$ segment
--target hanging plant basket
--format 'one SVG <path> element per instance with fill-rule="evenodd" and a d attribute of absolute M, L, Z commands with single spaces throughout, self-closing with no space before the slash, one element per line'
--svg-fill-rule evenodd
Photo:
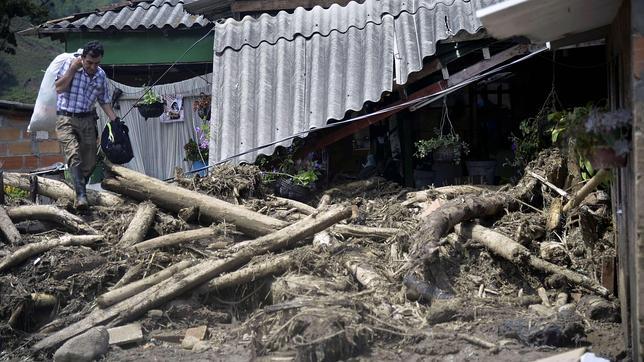
<path fill-rule="evenodd" d="M 154 118 L 158 117 L 162 115 L 164 111 L 164 103 L 160 102 L 155 103 L 147 104 L 137 104 L 136 106 L 139 112 L 146 120 L 149 118 Z"/>
<path fill-rule="evenodd" d="M 283 178 L 276 181 L 276 190 L 279 195 L 288 198 L 299 201 L 305 201 L 309 198 L 311 190 L 307 187 L 293 183 L 290 179 Z"/>
<path fill-rule="evenodd" d="M 433 160 L 439 162 L 449 162 L 455 160 L 460 151 L 459 146 L 447 146 L 438 148 L 433 151 L 432 156 Z"/>
<path fill-rule="evenodd" d="M 594 169 L 601 169 L 620 168 L 626 166 L 626 155 L 617 155 L 614 149 L 610 147 L 593 147 L 590 151 L 588 158 L 591 164 Z"/>

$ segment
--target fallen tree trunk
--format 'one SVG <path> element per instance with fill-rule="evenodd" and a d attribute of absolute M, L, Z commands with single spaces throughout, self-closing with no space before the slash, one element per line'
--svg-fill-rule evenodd
<path fill-rule="evenodd" d="M 399 233 L 402 230 L 395 228 L 389 228 L 371 227 L 359 225 L 345 224 L 339 224 L 334 226 L 331 230 L 346 236 L 365 237 L 370 237 L 375 238 L 386 239 L 395 235 Z"/>
<path fill-rule="evenodd" d="M 102 308 L 106 308 L 141 292 L 183 270 L 196 264 L 196 261 L 191 260 L 189 261 L 182 261 L 167 268 L 146 278 L 142 279 L 112 290 L 102 295 L 97 298 L 97 304 Z"/>
<path fill-rule="evenodd" d="M 518 265 L 523 265 L 527 264 L 536 269 L 545 272 L 562 276 L 570 283 L 580 286 L 606 297 L 610 295 L 610 291 L 598 283 L 585 276 L 561 267 L 539 258 L 531 254 L 527 248 L 504 235 L 479 225 L 471 224 L 462 224 L 456 227 L 456 231 L 460 236 L 469 238 L 483 245 L 488 249 L 507 260 Z"/>
<path fill-rule="evenodd" d="M 599 185 L 610 173 L 608 169 L 601 169 L 579 190 L 573 196 L 565 205 L 562 210 L 565 214 L 578 205 L 592 192 L 596 189 Z"/>
<path fill-rule="evenodd" d="M 56 200 L 65 199 L 72 201 L 75 199 L 75 194 L 73 189 L 63 182 L 43 177 L 33 176 L 37 177 L 39 194 Z M 108 192 L 103 192 L 90 189 L 87 189 L 87 195 L 90 205 L 97 205 L 111 207 L 125 204 L 126 200 L 119 196 Z M 29 191 L 30 187 L 29 177 L 32 175 L 17 173 L 12 173 L 4 172 L 4 182 L 8 185 Z"/>
<path fill-rule="evenodd" d="M 69 235 L 65 235 L 58 239 L 54 239 L 36 243 L 25 245 L 3 259 L 0 263 L 0 273 L 6 269 L 21 263 L 31 257 L 49 250 L 55 247 L 61 246 L 80 245 L 90 245 L 103 239 L 103 235 L 87 235 L 83 236 Z"/>
<path fill-rule="evenodd" d="M 157 209 L 155 205 L 149 202 L 145 202 L 140 204 L 128 227 L 117 245 L 121 247 L 129 247 L 139 243 L 144 239 L 149 229 L 153 224 Z"/>
<path fill-rule="evenodd" d="M 109 323 L 113 326 L 119 325 L 146 312 L 146 311 L 190 290 L 225 272 L 236 268 L 248 262 L 255 256 L 274 250 L 281 249 L 297 241 L 303 240 L 350 216 L 352 210 L 348 207 L 338 207 L 306 218 L 271 234 L 258 238 L 248 247 L 238 251 L 229 257 L 216 260 L 209 259 L 197 265 L 182 271 L 154 286 L 140 293 L 103 310 L 96 310 L 83 319 L 42 340 L 32 347 L 36 351 L 55 346 L 99 324 Z"/>
<path fill-rule="evenodd" d="M 198 295 L 205 295 L 219 291 L 223 289 L 248 283 L 258 279 L 273 275 L 282 274 L 295 265 L 300 262 L 292 253 L 285 253 L 280 255 L 266 259 L 266 260 L 256 264 L 247 266 L 238 270 L 216 278 L 204 285 L 198 288 L 195 293 Z"/>
<path fill-rule="evenodd" d="M 259 236 L 268 234 L 284 227 L 286 223 L 277 219 L 251 211 L 239 206 L 233 205 L 213 197 L 166 183 L 162 181 L 122 167 L 106 162 L 106 168 L 114 174 L 115 178 L 105 179 L 102 184 L 105 189 L 120 193 L 141 201 L 148 200 L 163 208 L 176 212 L 188 207 L 197 206 L 199 210 L 200 216 L 212 220 L 223 221 L 234 224 L 241 231 L 252 236 Z"/>
<path fill-rule="evenodd" d="M 40 220 L 53 222 L 68 228 L 74 231 L 89 234 L 99 234 L 98 231 L 86 224 L 83 219 L 60 208 L 50 205 L 30 205 L 26 206 L 20 206 L 7 209 L 7 213 L 12 220 L 16 222 L 31 220 Z"/>
<path fill-rule="evenodd" d="M 185 242 L 197 240 L 216 236 L 217 232 L 214 228 L 200 228 L 202 229 L 190 230 L 169 234 L 148 240 L 132 246 L 132 248 L 139 252 L 146 250 L 163 247 L 177 245 Z"/>
<path fill-rule="evenodd" d="M 399 233 L 401 229 L 393 228 L 383 228 L 349 224 L 337 224 L 329 230 L 346 236 L 367 237 L 386 239 Z M 293 200 L 277 197 L 276 199 L 285 203 L 288 205 L 298 209 L 302 214 L 309 215 L 317 211 L 317 209 L 306 204 Z M 326 205 L 329 201 L 330 197 L 329 195 L 323 195 L 321 202 L 322 206 Z"/>
<path fill-rule="evenodd" d="M 529 202 L 538 180 L 530 176 L 524 176 L 510 192 L 503 192 L 487 195 L 452 199 L 430 214 L 421 222 L 421 226 L 413 237 L 414 243 L 411 249 L 410 260 L 401 271 L 406 273 L 425 262 L 429 262 L 436 254 L 440 238 L 447 234 L 456 224 L 476 218 L 495 215 L 507 208 L 512 209 L 518 207 L 520 201 Z M 545 175 L 558 174 L 563 161 L 557 149 L 553 149 L 542 152 L 535 163 L 531 165 L 535 169 L 540 168 L 545 170 Z"/>
<path fill-rule="evenodd" d="M 450 186 L 444 186 L 428 190 L 407 193 L 407 200 L 403 201 L 401 206 L 408 206 L 415 203 L 428 201 L 432 196 L 441 195 L 448 199 L 452 199 L 457 196 L 477 194 L 481 194 L 485 192 L 491 192 L 498 191 L 499 187 L 498 186 L 482 185 L 452 185 Z"/>
<path fill-rule="evenodd" d="M 4 207 L 0 206 L 0 232 L 5 236 L 7 241 L 11 244 L 14 244 L 20 241 L 21 237 L 19 232 L 14 224 L 8 215 Z M 0 192 L 4 192 L 1 189 Z"/>

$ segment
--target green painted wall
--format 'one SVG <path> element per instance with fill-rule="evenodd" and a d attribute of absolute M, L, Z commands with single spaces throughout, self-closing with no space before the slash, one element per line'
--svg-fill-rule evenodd
<path fill-rule="evenodd" d="M 172 63 L 178 59 L 188 48 L 209 30 L 202 30 L 195 31 L 169 31 L 167 36 L 160 32 L 135 32 L 107 33 L 87 32 L 66 34 L 66 51 L 71 52 L 83 47 L 84 44 L 91 40 L 97 40 L 103 43 L 105 54 L 102 61 L 103 65 L 163 64 Z M 213 33 L 204 38 L 181 59 L 180 63 L 203 62 L 212 62 L 213 58 Z"/>

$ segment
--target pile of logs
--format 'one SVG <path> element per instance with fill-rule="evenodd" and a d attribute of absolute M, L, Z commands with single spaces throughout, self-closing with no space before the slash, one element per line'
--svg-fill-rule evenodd
<path fill-rule="evenodd" d="M 223 246 L 219 256 L 197 260 L 183 260 L 157 273 L 136 281 L 125 275 L 120 283 L 96 300 L 96 307 L 80 320 L 47 336 L 31 347 L 35 351 L 48 350 L 98 325 L 118 326 L 133 320 L 151 310 L 187 293 L 204 294 L 229 286 L 243 284 L 260 277 L 281 274 L 296 264 L 286 249 L 303 248 L 312 243 L 329 243 L 330 235 L 358 236 L 386 240 L 402 232 L 396 228 L 383 228 L 341 223 L 355 216 L 357 206 L 331 203 L 333 195 L 343 192 L 338 188 L 327 191 L 317 208 L 297 201 L 285 199 L 280 200 L 304 216 L 292 224 L 195 191 L 188 190 L 141 174 L 120 166 L 106 163 L 106 167 L 112 176 L 102 182 L 102 187 L 110 192 L 89 190 L 90 205 L 112 207 L 138 202 L 137 211 L 115 246 L 133 254 L 215 236 L 217 231 L 208 225 L 215 223 L 231 224 L 250 239 L 236 244 Z M 412 241 L 405 265 L 392 277 L 386 277 L 359 257 L 345 256 L 343 266 L 366 290 L 387 290 L 393 295 L 403 286 L 408 298 L 430 303 L 436 293 L 435 284 L 425 280 L 424 268 L 435 260 L 445 237 L 453 230 L 459 241 L 472 239 L 493 253 L 515 264 L 526 265 L 543 273 L 559 275 L 572 285 L 605 297 L 611 292 L 590 278 L 539 258 L 518 242 L 490 229 L 470 222 L 476 219 L 495 215 L 530 204 L 538 184 L 554 187 L 547 179 L 562 162 L 553 155 L 554 159 L 533 168 L 545 176 L 534 177 L 527 174 L 517 186 L 509 190 L 474 186 L 456 186 L 411 193 L 401 205 L 408 207 L 440 197 L 445 200 L 422 219 Z M 105 236 L 87 224 L 83 218 L 53 205 L 29 205 L 13 207 L 0 207 L 0 230 L 3 238 L 9 246 L 21 244 L 21 236 L 14 224 L 24 220 L 41 220 L 53 223 L 70 234 L 62 237 L 17 247 L 0 261 L 0 273 L 10 273 L 12 268 L 46 251 L 60 246 L 89 245 L 105 241 Z M 56 200 L 73 200 L 73 191 L 66 183 L 49 179 L 5 172 L 2 179 L 6 185 L 29 190 L 37 182 L 37 193 Z M 203 227 L 144 240 L 159 209 L 199 222 Z M 601 171 L 574 195 L 566 195 L 567 202 L 551 212 L 555 215 L 570 212 L 600 183 L 606 172 Z M 345 191 L 369 188 L 381 181 L 374 179 L 346 187 Z M 249 264 L 252 258 L 274 252 L 272 257 L 260 263 Z M 476 344 L 492 348 L 496 345 L 464 335 Z M 554 216 L 552 223 L 559 224 L 559 216 Z"/>

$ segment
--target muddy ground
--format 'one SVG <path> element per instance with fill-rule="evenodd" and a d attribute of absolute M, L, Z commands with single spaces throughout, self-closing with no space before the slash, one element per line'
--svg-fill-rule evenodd
<path fill-rule="evenodd" d="M 136 321 L 142 326 L 144 341 L 111 348 L 104 359 L 110 361 L 251 361 L 418 360 L 427 361 L 531 361 L 580 347 L 613 361 L 626 358 L 616 297 L 600 298 L 604 309 L 596 310 L 592 292 L 554 276 L 502 259 L 481 245 L 451 233 L 442 239 L 437 259 L 425 269 L 433 285 L 432 300 L 410 301 L 398 272 L 405 263 L 420 223 L 436 208 L 452 197 L 433 191 L 428 201 L 404 203 L 414 191 L 383 180 L 374 180 L 373 187 L 348 189 L 329 185 L 305 201 L 315 208 L 325 193 L 331 195 L 331 203 L 357 205 L 357 211 L 348 223 L 383 228 L 396 228 L 400 231 L 391 237 L 353 237 L 330 232 L 323 241 L 302 241 L 287 251 L 296 262 L 288 271 L 203 295 L 187 294 L 151 311 Z M 95 207 L 80 215 L 91 226 L 106 236 L 104 241 L 93 246 L 56 247 L 0 274 L 0 360 L 49 360 L 55 349 L 34 353 L 29 349 L 43 337 L 82 318 L 96 307 L 96 298 L 118 283 L 128 270 L 136 269 L 130 280 L 141 279 L 182 260 L 215 258 L 230 245 L 249 239 L 229 224 L 215 223 L 216 236 L 174 246 L 137 253 L 127 252 L 116 246 L 134 215 L 138 202 L 113 208 Z M 605 190 L 594 191 L 581 205 L 564 217 L 554 231 L 544 230 L 548 211 L 557 194 L 539 183 L 531 203 L 477 222 L 520 242 L 534 254 L 600 282 L 602 260 L 615 256 L 610 201 Z M 303 218 L 305 214 L 273 196 L 273 189 L 262 184 L 259 170 L 251 166 L 226 167 L 207 178 L 180 178 L 178 184 L 289 222 Z M 57 237 L 70 232 L 48 222 L 34 220 L 18 223 L 23 245 Z M 159 211 L 147 238 L 200 227 L 196 221 L 184 221 L 175 214 Z M 181 345 L 187 327 L 208 326 L 207 338 L 189 350 Z M 356 261 L 379 277 L 376 288 L 365 288 L 348 266 Z M 57 297 L 54 305 L 38 306 L 31 297 L 34 292 Z M 0 244 L 0 258 L 8 255 L 21 245 Z M 56 205 L 76 214 L 69 201 L 57 200 Z M 30 203 L 24 199 L 8 198 L 8 207 Z M 548 293 L 549 308 L 538 295 L 539 287 Z M 266 254 L 251 261 L 252 266 L 274 256 Z M 513 186 L 507 186 L 500 191 L 487 189 L 486 193 L 502 192 Z"/>

